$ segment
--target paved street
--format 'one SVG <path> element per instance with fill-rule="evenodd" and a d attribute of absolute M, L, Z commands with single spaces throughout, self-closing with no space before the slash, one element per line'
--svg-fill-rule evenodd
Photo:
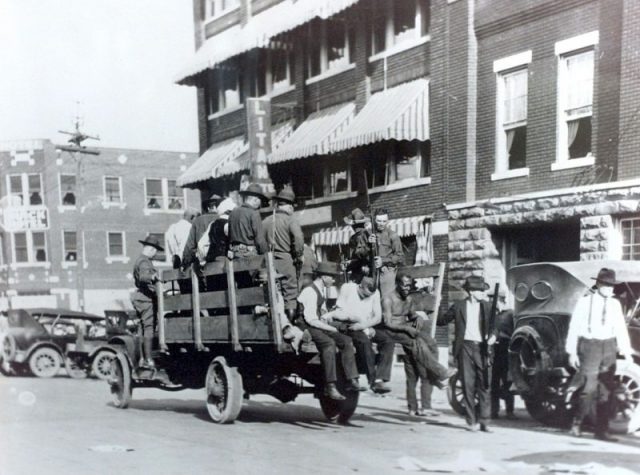
<path fill-rule="evenodd" d="M 107 384 L 94 380 L 73 380 L 61 375 L 50 380 L 22 377 L 0 378 L 0 432 L 0 473 L 4 475 L 142 473 L 164 474 L 235 473 L 402 473 L 411 470 L 480 473 L 548 473 L 552 463 L 575 464 L 598 463 L 610 468 L 616 466 L 631 470 L 640 468 L 640 438 L 626 436 L 617 444 L 597 442 L 590 438 L 574 439 L 556 430 L 542 427 L 530 419 L 522 407 L 517 410 L 519 421 L 498 421 L 493 434 L 473 434 L 464 430 L 462 419 L 454 415 L 448 407 L 444 393 L 436 390 L 434 397 L 435 406 L 443 412 L 441 416 L 424 419 L 405 415 L 402 367 L 395 366 L 392 395 L 383 398 L 364 392 L 357 414 L 348 428 L 326 423 L 316 401 L 309 395 L 300 396 L 294 403 L 284 405 L 268 397 L 257 397 L 245 405 L 239 419 L 232 425 L 219 426 L 209 422 L 201 390 L 170 393 L 148 389 L 134 391 L 134 401 L 128 410 L 116 410 L 111 404 Z"/>

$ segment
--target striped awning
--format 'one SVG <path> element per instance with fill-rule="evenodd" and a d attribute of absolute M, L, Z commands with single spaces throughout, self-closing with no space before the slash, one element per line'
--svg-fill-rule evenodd
<path fill-rule="evenodd" d="M 327 228 L 312 234 L 312 241 L 315 246 L 331 246 L 340 244 L 343 245 L 348 244 L 350 238 L 353 234 L 353 229 L 349 226 Z M 389 220 L 388 227 L 397 233 L 401 237 L 417 235 L 420 231 L 424 221 L 427 217 L 427 215 L 408 217 Z"/>
<path fill-rule="evenodd" d="M 244 140 L 244 136 L 240 136 L 214 144 L 189 167 L 177 180 L 177 185 L 181 187 L 187 186 L 198 182 L 207 180 L 218 176 L 218 169 L 227 162 L 240 156 L 247 151 L 248 147 Z"/>
<path fill-rule="evenodd" d="M 191 78 L 201 72 L 235 56 L 255 48 L 267 47 L 272 39 L 278 35 L 302 25 L 316 18 L 326 19 L 355 4 L 359 0 L 285 0 L 251 17 L 244 26 L 240 24 L 233 26 L 210 38 L 199 48 L 194 57 L 175 79 L 178 84 L 192 84 Z"/>
<path fill-rule="evenodd" d="M 340 135 L 353 119 L 355 112 L 355 106 L 352 102 L 317 111 L 313 113 L 301 124 L 278 150 L 274 150 L 269 159 L 269 163 L 276 163 L 288 160 L 303 158 L 315 155 L 329 154 L 330 146 L 336 136 Z"/>
<path fill-rule="evenodd" d="M 429 106 L 428 89 L 429 81 L 425 79 L 418 79 L 374 94 L 344 132 L 335 139 L 331 146 L 331 151 L 335 152 L 349 149 L 385 140 L 412 140 L 425 141 L 429 139 Z"/>

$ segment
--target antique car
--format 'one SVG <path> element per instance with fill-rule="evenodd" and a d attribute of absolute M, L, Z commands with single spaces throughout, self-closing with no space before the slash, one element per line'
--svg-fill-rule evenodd
<path fill-rule="evenodd" d="M 567 390 L 574 371 L 569 365 L 565 345 L 571 315 L 577 302 L 595 284 L 593 278 L 603 266 L 614 269 L 620 284 L 614 288 L 615 295 L 621 302 L 634 352 L 634 363 L 618 360 L 616 375 L 619 386 L 615 400 L 616 411 L 610 422 L 611 431 L 622 432 L 636 429 L 640 408 L 640 323 L 638 311 L 640 300 L 640 264 L 632 261 L 582 261 L 576 262 L 538 263 L 517 266 L 509 270 L 507 280 L 515 299 L 514 330 L 510 344 L 510 370 L 514 385 L 523 400 L 530 415 L 539 421 L 549 424 L 567 424 L 571 419 L 573 398 L 566 402 Z"/>
<path fill-rule="evenodd" d="M 205 388 L 205 401 L 209 416 L 216 423 L 232 423 L 241 412 L 243 400 L 255 394 L 268 394 L 284 403 L 292 401 L 301 393 L 313 394 L 319 400 L 321 409 L 328 420 L 346 423 L 355 412 L 358 402 L 358 392 L 344 392 L 345 401 L 337 401 L 324 396 L 323 378 L 317 351 L 312 342 L 304 343 L 297 354 L 283 340 L 280 319 L 276 317 L 278 298 L 272 252 L 263 256 L 235 261 L 226 260 L 223 267 L 207 265 L 202 271 L 164 271 L 156 284 L 157 306 L 157 328 L 154 334 L 154 369 L 140 364 L 141 344 L 139 336 L 126 335 L 113 338 L 109 341 L 116 354 L 110 386 L 116 408 L 126 408 L 131 401 L 133 389 L 153 387 L 169 391 Z M 438 274 L 438 266 L 411 267 L 408 271 L 426 278 L 433 269 Z M 338 358 L 338 387 L 341 391 L 347 384 Z M 201 290 L 204 281 L 208 282 L 206 291 Z M 265 278 L 255 279 L 260 272 Z M 179 285 L 183 292 L 176 293 Z"/>
<path fill-rule="evenodd" d="M 43 308 L 13 309 L 7 311 L 6 327 L 0 336 L 0 368 L 4 375 L 27 373 L 43 378 L 56 376 L 63 363 L 71 378 L 84 378 L 91 374 L 101 379 L 106 379 L 111 374 L 111 361 L 115 352 L 106 344 L 109 337 L 123 332 L 112 328 L 104 317 L 83 312 L 77 312 L 64 309 Z"/>

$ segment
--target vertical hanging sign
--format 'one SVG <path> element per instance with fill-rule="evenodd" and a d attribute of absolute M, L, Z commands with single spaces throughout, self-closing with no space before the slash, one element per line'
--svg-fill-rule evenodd
<path fill-rule="evenodd" d="M 263 191 L 270 193 L 274 191 L 274 187 L 269 175 L 267 165 L 267 157 L 271 152 L 271 107 L 269 99 L 248 98 L 246 102 L 247 120 L 251 182 L 261 184 Z"/>

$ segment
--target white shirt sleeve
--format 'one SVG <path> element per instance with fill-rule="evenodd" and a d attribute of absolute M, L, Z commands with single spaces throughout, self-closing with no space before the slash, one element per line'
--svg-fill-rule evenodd
<path fill-rule="evenodd" d="M 306 287 L 299 295 L 297 300 L 302 304 L 304 309 L 303 313 L 304 319 L 308 325 L 312 325 L 312 322 L 319 319 L 317 313 L 317 296 L 315 291 L 311 287 Z"/>

